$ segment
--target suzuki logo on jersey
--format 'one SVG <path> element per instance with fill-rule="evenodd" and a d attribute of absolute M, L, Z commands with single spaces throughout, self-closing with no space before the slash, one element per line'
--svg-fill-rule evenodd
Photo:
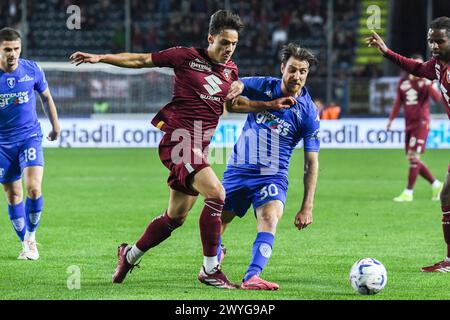
<path fill-rule="evenodd" d="M 7 80 L 6 80 L 8 85 L 11 89 L 15 87 L 16 81 L 17 80 L 13 77 L 9 77 L 11 78 L 7 78 Z"/>
<path fill-rule="evenodd" d="M 418 92 L 412 88 L 406 92 L 406 105 L 414 105 L 418 103 Z"/>
<path fill-rule="evenodd" d="M 210 95 L 213 95 L 222 91 L 222 90 L 219 86 L 220 84 L 224 84 L 223 83 L 218 77 L 214 75 L 211 75 L 204 78 L 208 83 L 207 85 L 203 85 Z"/>
<path fill-rule="evenodd" d="M 267 111 L 265 111 L 256 114 L 256 123 L 261 124 L 263 124 L 267 126 L 271 129 L 277 131 L 279 135 L 287 136 L 289 132 L 289 129 L 292 125 L 283 119 L 281 119 Z"/>

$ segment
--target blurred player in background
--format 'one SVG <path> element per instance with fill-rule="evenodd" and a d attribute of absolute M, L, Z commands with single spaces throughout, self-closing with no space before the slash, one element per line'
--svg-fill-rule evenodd
<path fill-rule="evenodd" d="M 256 216 L 258 232 L 251 253 L 251 260 L 240 287 L 247 290 L 277 290 L 280 285 L 262 279 L 260 275 L 271 256 L 277 224 L 283 214 L 286 200 L 288 184 L 288 167 L 293 150 L 300 141 L 304 140 L 304 192 L 302 204 L 294 219 L 294 224 L 300 231 L 313 222 L 313 205 L 318 173 L 320 141 L 318 136 L 320 123 L 319 111 L 313 102 L 305 86 L 310 67 L 318 62 L 313 54 L 300 46 L 290 43 L 281 49 L 281 68 L 282 78 L 264 77 L 255 77 L 243 78 L 233 84 L 229 94 L 231 98 L 241 94 L 252 100 L 267 100 L 287 96 L 295 98 L 296 104 L 288 110 L 267 110 L 256 113 L 250 113 L 228 163 L 224 176 L 223 182 L 226 192 L 226 197 L 222 219 L 222 234 L 235 216 L 243 217 L 252 204 Z M 224 247 L 218 247 L 219 260 L 223 259 Z M 228 111 L 233 112 L 233 108 L 240 103 L 236 98 Z"/>
<path fill-rule="evenodd" d="M 162 162 L 170 171 L 168 182 L 170 189 L 169 205 L 165 213 L 153 219 L 141 237 L 132 247 L 123 242 L 118 249 L 118 265 L 113 276 L 113 283 L 121 283 L 145 253 L 169 237 L 174 230 L 183 224 L 199 193 L 205 198 L 204 206 L 199 221 L 204 259 L 198 278 L 200 282 L 220 288 L 232 289 L 236 287 L 223 273 L 217 258 L 217 247 L 219 242 L 221 225 L 220 218 L 226 194 L 221 183 L 207 161 L 207 150 L 220 116 L 223 112 L 223 106 L 231 83 L 238 79 L 238 68 L 230 59 L 237 45 L 239 33 L 243 27 L 239 16 L 225 10 L 220 10 L 211 16 L 208 38 L 208 49 L 177 47 L 158 52 L 142 54 L 128 53 L 97 55 L 79 52 L 74 53 L 70 58 L 76 64 L 102 62 L 122 67 L 135 68 L 169 67 L 174 69 L 175 76 L 172 101 L 163 108 L 152 120 L 153 125 L 165 132 L 159 146 L 159 155 Z M 276 107 L 278 101 L 254 103 L 249 101 L 243 106 L 249 111 Z"/>
<path fill-rule="evenodd" d="M 409 74 L 399 80 L 395 102 L 389 117 L 388 123 L 386 129 L 390 130 L 393 121 L 399 112 L 402 105 L 404 107 L 405 127 L 405 149 L 409 166 L 408 181 L 406 189 L 400 195 L 393 200 L 397 202 L 408 202 L 413 200 L 413 189 L 416 181 L 419 174 L 431 184 L 432 190 L 432 200 L 438 201 L 443 184 L 435 178 L 427 167 L 420 159 L 420 155 L 425 152 L 426 143 L 429 131 L 430 116 L 429 107 L 430 96 L 437 102 L 440 100 L 440 94 L 434 89 L 431 81 Z M 419 55 L 413 55 L 411 58 L 420 63 L 423 63 L 423 58 Z"/>
<path fill-rule="evenodd" d="M 11 221 L 18 236 L 22 243 L 22 250 L 17 259 L 37 260 L 39 256 L 35 234 L 38 227 L 43 206 L 43 200 L 41 189 L 43 175 L 44 159 L 42 144 L 42 132 L 37 116 L 35 90 L 39 93 L 43 103 L 45 111 L 53 128 L 46 139 L 53 141 L 57 139 L 61 131 L 58 119 L 56 106 L 53 100 L 43 71 L 36 62 L 20 58 L 21 48 L 21 36 L 16 30 L 9 28 L 2 28 L 0 32 L 0 181 L 3 185 L 8 203 L 8 211 Z M 24 175 L 27 198 L 24 205 L 23 196 L 22 174 Z"/>
<path fill-rule="evenodd" d="M 423 77 L 432 80 L 438 80 L 448 116 L 450 119 L 450 73 L 448 65 L 450 61 L 450 17 L 439 17 L 431 22 L 428 32 L 428 43 L 432 53 L 432 58 L 423 63 L 407 58 L 396 53 L 389 49 L 379 35 L 373 31 L 373 35 L 367 39 L 367 44 L 378 49 L 380 53 L 409 73 L 419 77 Z M 442 213 L 442 220 L 444 237 L 447 247 L 447 255 L 445 259 L 435 264 L 421 269 L 422 272 L 450 272 L 450 166 L 449 164 L 448 171 L 440 197 Z"/>

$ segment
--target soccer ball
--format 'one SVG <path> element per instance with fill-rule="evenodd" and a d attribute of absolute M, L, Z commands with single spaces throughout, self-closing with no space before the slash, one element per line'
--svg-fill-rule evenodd
<path fill-rule="evenodd" d="M 383 264 L 379 261 L 373 258 L 364 258 L 355 262 L 351 268 L 349 278 L 352 288 L 359 293 L 363 295 L 374 295 L 383 290 L 387 282 L 387 273 L 385 268 Z"/>

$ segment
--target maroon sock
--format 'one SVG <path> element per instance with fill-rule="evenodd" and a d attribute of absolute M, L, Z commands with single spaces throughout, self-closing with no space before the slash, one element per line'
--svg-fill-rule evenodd
<path fill-rule="evenodd" d="M 172 231 L 182 225 L 181 220 L 171 219 L 168 215 L 166 211 L 165 213 L 161 215 L 154 218 L 150 223 L 139 240 L 136 243 L 136 247 L 140 250 L 144 252 L 148 251 L 151 248 L 156 246 L 160 243 L 166 239 L 171 235 Z"/>
<path fill-rule="evenodd" d="M 420 172 L 419 170 L 419 172 L 421 176 L 431 183 L 432 183 L 436 180 L 435 179 L 430 171 L 424 163 L 419 161 Z"/>
<path fill-rule="evenodd" d="M 221 215 L 223 208 L 224 203 L 222 200 L 213 198 L 206 198 L 205 201 L 205 205 L 200 216 L 199 222 L 201 239 L 203 247 L 203 252 L 204 256 L 216 256 L 220 236 L 221 224 Z"/>
<path fill-rule="evenodd" d="M 444 238 L 447 245 L 447 257 L 450 257 L 450 206 L 442 206 L 442 210 L 443 214 L 442 222 L 443 228 Z"/>
<path fill-rule="evenodd" d="M 409 167 L 408 182 L 407 189 L 413 190 L 415 183 L 417 179 L 418 173 L 419 175 L 420 167 L 419 162 L 415 160 L 411 160 L 409 163 Z"/>

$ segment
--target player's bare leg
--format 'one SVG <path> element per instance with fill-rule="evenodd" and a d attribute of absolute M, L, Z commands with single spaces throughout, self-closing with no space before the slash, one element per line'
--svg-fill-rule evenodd
<path fill-rule="evenodd" d="M 165 213 L 153 219 L 148 226 L 139 240 L 131 247 L 126 243 L 122 243 L 118 248 L 118 265 L 113 276 L 113 283 L 122 283 L 128 272 L 131 272 L 133 268 L 137 265 L 144 254 L 151 248 L 156 246 L 171 236 L 172 231 L 181 226 L 184 222 L 188 213 L 195 203 L 197 196 L 188 195 L 170 188 L 170 194 L 168 208 Z"/>
<path fill-rule="evenodd" d="M 445 259 L 431 266 L 421 268 L 421 272 L 450 272 L 450 165 L 449 167 L 449 173 L 447 174 L 445 182 L 440 196 L 442 212 L 443 213 L 442 222 L 444 238 L 447 246 L 447 255 Z"/>
<path fill-rule="evenodd" d="M 266 203 L 256 209 L 257 227 L 258 235 L 253 245 L 252 254 L 252 259 L 247 270 L 240 288 L 247 290 L 275 290 L 279 289 L 279 285 L 275 283 L 264 280 L 259 276 L 267 263 L 271 255 L 277 223 L 282 217 L 284 206 L 282 202 L 278 200 L 274 200 Z"/>
<path fill-rule="evenodd" d="M 227 228 L 229 224 L 236 216 L 235 212 L 229 211 L 223 211 L 221 217 L 221 228 L 219 244 L 217 250 L 217 255 L 219 263 L 221 265 L 227 252 L 227 250 L 224 244 L 222 244 L 222 236 Z"/>
<path fill-rule="evenodd" d="M 13 182 L 3 184 L 4 189 L 8 206 L 8 211 L 10 219 L 17 234 L 20 240 L 22 245 L 22 249 L 19 254 L 18 259 L 21 260 L 28 260 L 25 254 L 24 245 L 23 243 L 26 230 L 25 215 L 25 208 L 23 202 L 23 188 L 21 179 Z"/>
<path fill-rule="evenodd" d="M 200 233 L 202 242 L 204 259 L 198 278 L 200 282 L 220 288 L 229 289 L 233 289 L 237 286 L 232 284 L 223 273 L 217 257 L 217 248 L 220 240 L 221 224 L 221 218 L 225 197 L 225 191 L 220 181 L 214 172 L 210 167 L 205 167 L 195 174 L 192 181 L 192 187 L 205 197 L 205 205 L 200 216 L 199 222 L 200 228 Z"/>

